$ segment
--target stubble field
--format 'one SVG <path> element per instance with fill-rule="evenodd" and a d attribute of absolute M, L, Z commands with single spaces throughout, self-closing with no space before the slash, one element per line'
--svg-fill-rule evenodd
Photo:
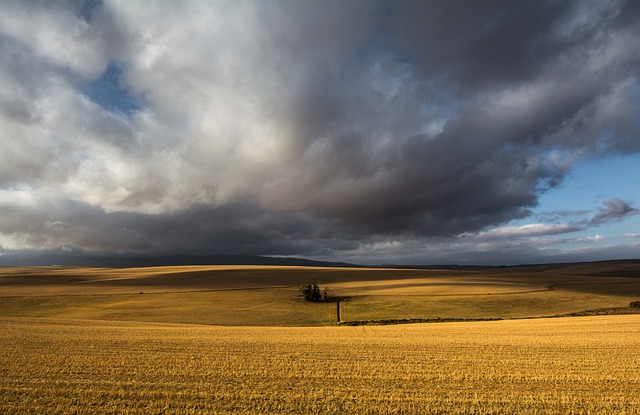
<path fill-rule="evenodd" d="M 595 266 L 543 267 L 483 271 L 365 270 L 250 267 L 111 270 L 107 269 L 5 269 L 0 272 L 0 413 L 23 414 L 47 413 L 60 414 L 110 413 L 115 414 L 292 414 L 296 413 L 353 414 L 640 414 L 640 314 L 521 319 L 612 307 L 622 309 L 639 296 L 638 263 L 615 263 Z M 338 295 L 351 298 L 343 307 L 347 321 L 401 318 L 519 318 L 514 320 L 426 324 L 336 326 L 334 304 L 309 304 L 297 297 L 297 287 L 313 278 Z"/>
<path fill-rule="evenodd" d="M 575 318 L 386 326 L 336 327 L 217 327 L 9 318 L 0 318 L 0 413 L 15 414 L 43 413 L 56 414 L 104 413 L 109 414 L 231 414 L 474 414 L 640 414 L 640 316 L 604 316 Z"/>

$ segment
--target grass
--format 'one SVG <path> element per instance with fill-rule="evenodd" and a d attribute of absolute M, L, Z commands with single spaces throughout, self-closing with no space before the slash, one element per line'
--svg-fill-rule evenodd
<path fill-rule="evenodd" d="M 264 414 L 394 414 L 593 414 L 597 413 L 640 414 L 640 342 L 640 315 L 417 325 L 342 327 L 216 327 L 144 323 L 18 318 L 0 318 L 0 413 L 23 414 L 39 413 L 62 414 L 99 413 L 128 414 L 222 414 L 241 413 Z"/>
<path fill-rule="evenodd" d="M 495 294 L 480 296 L 469 296 L 459 295 L 428 297 L 404 297 L 400 296 L 388 297 L 383 296 L 355 298 L 344 304 L 342 315 L 344 320 L 360 320 L 426 318 L 465 318 L 469 319 L 486 318 L 519 318 L 551 316 L 581 311 L 594 308 L 625 307 L 629 304 L 626 297 L 604 294 L 596 294 L 559 290 L 506 295 Z"/>
<path fill-rule="evenodd" d="M 335 320 L 335 304 L 306 304 L 299 299 L 295 288 L 240 291 L 213 291 L 164 293 L 47 297 L 3 297 L 1 314 L 10 316 L 134 321 L 236 326 L 241 325 L 272 325 L 276 322 L 283 326 L 322 325 Z"/>

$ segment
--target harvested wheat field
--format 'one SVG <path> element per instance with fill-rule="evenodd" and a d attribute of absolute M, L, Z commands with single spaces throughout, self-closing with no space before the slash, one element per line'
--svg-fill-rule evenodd
<path fill-rule="evenodd" d="M 106 413 L 115 414 L 227 414 L 234 413 L 257 414 L 443 414 L 639 414 L 640 406 L 640 315 L 386 326 L 342 327 L 225 327 L 15 318 L 0 318 L 0 412 L 10 414 L 50 413 L 55 414 Z"/>

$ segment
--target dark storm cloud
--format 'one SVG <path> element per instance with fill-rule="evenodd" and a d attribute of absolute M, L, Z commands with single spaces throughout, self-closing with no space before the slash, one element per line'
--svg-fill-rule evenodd
<path fill-rule="evenodd" d="M 559 185 L 575 160 L 610 152 L 638 151 L 638 82 L 634 77 L 639 55 L 633 37 L 639 26 L 620 23 L 621 4 L 538 2 L 502 2 L 480 3 L 467 2 L 394 2 L 387 16 L 390 42 L 402 52 L 409 69 L 388 70 L 386 79 L 399 77 L 398 96 L 374 95 L 376 84 L 345 85 L 331 78 L 318 83 L 304 94 L 313 101 L 313 106 L 302 105 L 295 119 L 303 121 L 302 126 L 314 125 L 310 149 L 304 153 L 313 176 L 301 185 L 318 190 L 312 195 L 294 192 L 305 210 L 369 228 L 376 232 L 410 232 L 426 235 L 452 235 L 527 216 L 541 192 Z M 450 112 L 440 132 L 419 133 L 449 108 Z M 318 123 L 305 121 L 305 114 L 323 115 Z M 323 157 L 317 170 L 310 150 Z M 376 136 L 381 131 L 389 135 L 380 141 Z M 389 125 L 405 123 L 401 128 L 388 129 Z M 297 184 L 288 182 L 286 188 L 295 188 Z M 600 60 L 610 54 L 611 62 Z M 400 65 L 393 59 L 387 66 Z M 374 152 L 377 143 L 383 151 Z"/>
<path fill-rule="evenodd" d="M 10 249 L 71 247 L 98 251 L 294 254 L 343 251 L 393 253 L 398 239 L 413 241 L 416 248 L 428 240 L 475 233 L 531 215 L 542 193 L 559 185 L 575 163 L 617 153 L 640 152 L 640 99 L 639 66 L 640 8 L 635 1 L 502 1 L 153 2 L 1 2 L 0 7 L 0 70 L 6 86 L 2 91 L 0 158 L 0 246 Z M 614 199 L 590 221 L 593 226 L 631 214 Z M 536 228 L 533 232 L 568 232 L 565 228 Z M 100 96 L 99 86 L 112 87 L 112 97 Z M 118 68 L 116 82 L 106 82 L 114 68 Z"/>
<path fill-rule="evenodd" d="M 391 37 L 409 57 L 416 59 L 425 71 L 455 82 L 460 89 L 514 85 L 534 79 L 546 63 L 556 58 L 558 53 L 569 46 L 588 38 L 589 33 L 565 37 L 553 36 L 552 31 L 562 22 L 565 15 L 573 6 L 573 2 L 532 1 L 516 2 L 496 0 L 478 2 L 453 0 L 455 1 L 408 1 L 392 3 L 391 25 Z"/>
<path fill-rule="evenodd" d="M 0 233 L 10 236 L 5 239 L 6 248 L 21 249 L 36 246 L 46 249 L 80 250 L 86 252 L 102 252 L 172 254 L 210 254 L 287 255 L 319 253 L 324 249 L 338 250 L 355 248 L 357 243 L 335 237 L 340 235 L 329 223 L 319 228 L 318 223 L 301 214 L 268 212 L 255 205 L 236 203 L 217 206 L 194 206 L 184 211 L 160 215 L 153 215 L 131 212 L 109 212 L 81 203 L 51 198 L 14 208 L 3 208 L 3 216 L 0 220 Z"/>

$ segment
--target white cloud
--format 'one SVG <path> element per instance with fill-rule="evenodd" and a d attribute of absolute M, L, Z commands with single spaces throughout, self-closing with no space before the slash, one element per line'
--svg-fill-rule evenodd
<path fill-rule="evenodd" d="M 0 7 L 0 32 L 23 43 L 27 47 L 25 51 L 37 55 L 48 63 L 59 69 L 69 70 L 85 79 L 92 79 L 100 75 L 107 65 L 108 58 L 102 45 L 99 34 L 85 21 L 76 14 L 72 2 L 65 3 L 61 2 L 56 5 L 44 3 L 5 0 Z"/>
<path fill-rule="evenodd" d="M 483 238 L 509 239 L 514 238 L 540 236 L 556 235 L 573 232 L 580 230 L 581 228 L 573 224 L 547 224 L 537 223 L 535 224 L 529 224 L 518 226 L 499 227 L 486 231 L 478 233 L 476 237 Z"/>
<path fill-rule="evenodd" d="M 605 239 L 602 235 L 598 234 L 591 236 L 587 236 L 583 238 L 579 238 L 572 241 L 582 243 L 597 243 L 602 241 Z"/>

